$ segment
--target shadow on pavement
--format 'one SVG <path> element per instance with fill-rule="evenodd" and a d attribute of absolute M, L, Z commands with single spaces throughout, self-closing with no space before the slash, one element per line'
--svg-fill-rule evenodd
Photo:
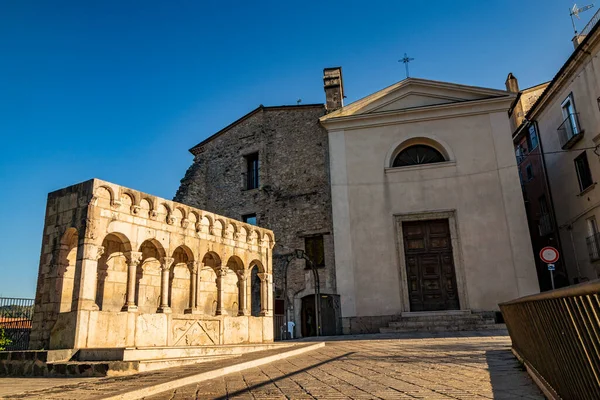
<path fill-rule="evenodd" d="M 255 389 L 271 384 L 280 380 L 289 378 L 293 376 L 310 370 L 331 362 L 339 360 L 348 357 L 356 352 L 349 352 L 339 356 L 331 358 L 326 360 L 284 375 L 280 377 L 258 384 L 253 385 L 243 389 L 233 392 L 227 394 L 229 395 L 215 398 L 219 400 L 225 399 L 234 398 L 245 393 L 248 393 Z"/>
<path fill-rule="evenodd" d="M 485 351 L 485 357 L 489 372 L 493 395 L 494 399 L 506 400 L 510 399 L 521 398 L 545 400 L 545 397 L 532 380 L 528 374 L 509 349 L 499 349 Z"/>

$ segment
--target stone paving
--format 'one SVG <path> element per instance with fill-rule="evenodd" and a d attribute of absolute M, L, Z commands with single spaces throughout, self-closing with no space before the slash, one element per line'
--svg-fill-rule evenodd
<path fill-rule="evenodd" d="M 303 354 L 199 383 L 181 387 L 145 399 L 149 400 L 204 399 L 412 399 L 545 399 L 510 351 L 510 338 L 501 332 L 491 336 L 483 332 L 457 332 L 457 333 L 395 335 L 373 335 L 327 338 L 326 346 Z M 5 379 L 0 378 L 0 398 L 53 399 L 97 399 L 123 393 L 123 398 L 135 398 L 122 391 L 151 386 L 155 383 L 212 368 L 216 368 L 235 361 L 221 361 L 213 362 L 118 378 L 97 378 L 75 384 L 31 391 L 31 386 L 27 393 L 6 395 L 3 391 Z M 261 355 L 253 353 L 241 357 L 250 360 Z"/>
<path fill-rule="evenodd" d="M 461 336 L 411 339 L 359 340 L 344 340 L 328 342 L 324 348 L 263 366 L 236 373 L 146 398 L 150 400 L 202 399 L 439 399 L 544 399 L 544 397 L 510 352 L 510 338 L 506 336 Z"/>

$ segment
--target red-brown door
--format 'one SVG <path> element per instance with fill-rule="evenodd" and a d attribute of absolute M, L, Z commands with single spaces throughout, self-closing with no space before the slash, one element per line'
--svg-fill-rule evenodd
<path fill-rule="evenodd" d="M 459 301 L 457 291 L 456 279 L 448 219 L 443 219 L 435 220 L 404 222 L 402 224 L 410 304 L 410 311 L 433 311 L 459 309 Z"/>

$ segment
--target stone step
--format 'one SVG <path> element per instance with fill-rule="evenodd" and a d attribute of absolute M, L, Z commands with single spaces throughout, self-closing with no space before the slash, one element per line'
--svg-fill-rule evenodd
<path fill-rule="evenodd" d="M 196 357 L 190 357 L 180 358 L 153 360 L 139 361 L 138 367 L 136 372 L 141 372 L 152 371 L 165 368 L 168 368 L 185 365 L 195 364 L 212 361 L 239 357 L 243 354 L 237 354 L 233 355 L 219 355 Z"/>
<path fill-rule="evenodd" d="M 47 363 L 48 371 L 48 376 L 87 377 L 123 376 L 142 372 L 153 371 L 161 369 L 212 361 L 238 357 L 242 355 L 218 355 L 216 356 L 188 357 L 178 358 L 169 358 L 153 360 L 135 361 L 94 361 L 90 362 L 80 361 L 58 362 Z"/>
<path fill-rule="evenodd" d="M 438 326 L 452 325 L 461 326 L 471 326 L 492 324 L 496 323 L 494 319 L 484 319 L 480 318 L 470 319 L 458 319 L 452 320 L 444 319 L 440 320 L 440 319 L 423 320 L 419 319 L 415 320 L 411 319 L 403 319 L 399 321 L 391 322 L 389 323 L 389 327 L 415 327 Z"/>
<path fill-rule="evenodd" d="M 429 325 L 417 327 L 384 327 L 380 328 L 380 333 L 397 333 L 420 332 L 439 332 L 462 331 L 476 331 L 499 330 L 506 330 L 506 324 L 478 324 L 476 325 Z"/>
<path fill-rule="evenodd" d="M 475 314 L 471 314 L 467 315 L 449 315 L 415 316 L 402 316 L 398 321 L 426 321 L 424 322 L 431 321 L 477 321 L 485 319 L 481 315 Z"/>
<path fill-rule="evenodd" d="M 293 344 L 268 343 L 270 344 L 263 344 L 227 345 L 215 346 L 157 347 L 117 348 L 108 348 L 80 349 L 74 357 L 77 361 L 136 361 L 198 357 L 226 355 L 239 355 L 257 351 L 261 351 L 279 348 L 283 349 Z"/>
<path fill-rule="evenodd" d="M 402 312 L 401 315 L 403 317 L 434 317 L 455 316 L 462 316 L 475 315 L 477 314 L 472 314 L 471 310 L 443 310 L 441 311 L 429 311 L 407 312 Z"/>

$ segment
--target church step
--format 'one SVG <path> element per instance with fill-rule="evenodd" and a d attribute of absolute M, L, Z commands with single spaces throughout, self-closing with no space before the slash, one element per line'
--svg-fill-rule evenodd
<path fill-rule="evenodd" d="M 432 332 L 467 331 L 476 331 L 499 330 L 506 330 L 506 324 L 478 324 L 476 325 L 433 325 L 418 327 L 386 327 L 380 328 L 380 333 L 398 333 L 421 332 Z"/>
<path fill-rule="evenodd" d="M 442 310 L 440 311 L 428 311 L 406 312 L 402 312 L 401 315 L 403 317 L 429 317 L 458 316 L 462 316 L 475 315 L 477 314 L 472 314 L 471 310 Z"/>
<path fill-rule="evenodd" d="M 424 316 L 419 316 L 401 317 L 398 321 L 421 321 L 425 322 L 436 321 L 479 321 L 485 319 L 481 315 L 475 314 L 470 314 L 468 315 L 446 315 Z"/>
<path fill-rule="evenodd" d="M 452 320 L 448 319 L 415 320 L 411 319 L 403 319 L 399 321 L 391 322 L 389 323 L 389 327 L 415 327 L 438 326 L 452 325 L 461 326 L 469 326 L 480 325 L 493 324 L 495 323 L 494 319 L 487 319 L 477 318 L 475 319 L 456 319 Z"/>
<path fill-rule="evenodd" d="M 215 356 L 222 355 L 239 355 L 251 352 L 290 347 L 293 344 L 277 344 L 272 343 L 266 344 L 227 345 L 215 346 L 164 347 L 113 348 L 80 349 L 75 357 L 77 361 L 138 361 L 164 359 L 164 358 L 171 359 L 193 357 Z"/>

